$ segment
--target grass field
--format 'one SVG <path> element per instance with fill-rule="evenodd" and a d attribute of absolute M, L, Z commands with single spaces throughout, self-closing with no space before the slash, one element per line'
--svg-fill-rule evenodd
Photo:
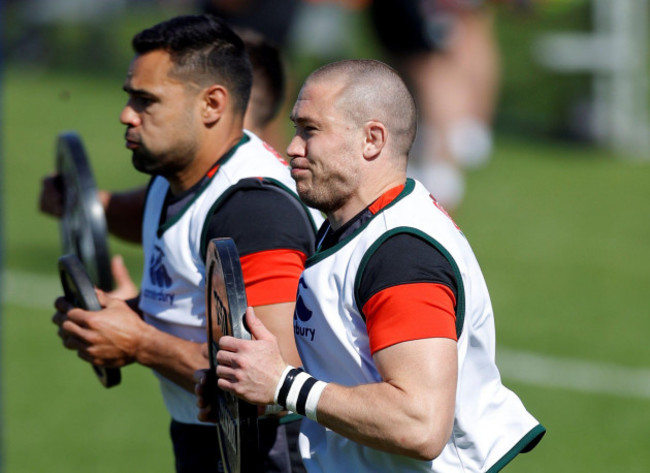
<path fill-rule="evenodd" d="M 55 261 L 60 254 L 57 222 L 37 213 L 37 199 L 41 176 L 53 170 L 55 135 L 64 130 L 77 130 L 83 137 L 99 186 L 118 190 L 147 181 L 132 169 L 117 117 L 125 99 L 120 81 L 8 68 L 4 78 L 3 222 L 4 262 L 2 328 L 3 471 L 8 473 L 173 472 L 167 429 L 168 421 L 153 376 L 141 367 L 124 368 L 122 385 L 109 390 L 102 388 L 87 365 L 62 348 L 51 320 L 52 302 L 59 292 Z M 650 164 L 577 147 L 499 136 L 490 166 L 469 175 L 467 199 L 455 217 L 471 242 L 482 265 L 495 306 L 498 346 L 539 356 L 584 361 L 596 367 L 609 366 L 637 369 L 642 384 L 650 384 L 650 351 L 647 340 L 650 329 L 650 313 L 647 296 L 650 279 Z M 611 472 L 644 473 L 650 470 L 650 397 L 625 388 L 639 378 L 619 380 L 621 395 L 556 386 L 567 373 L 557 373 L 557 382 L 526 382 L 516 373 L 504 373 L 505 381 L 549 430 L 545 439 L 533 453 L 517 458 L 505 472 Z M 139 277 L 140 249 L 111 239 L 111 251 L 122 253 L 135 276 Z M 581 372 L 572 373 L 579 382 Z"/>

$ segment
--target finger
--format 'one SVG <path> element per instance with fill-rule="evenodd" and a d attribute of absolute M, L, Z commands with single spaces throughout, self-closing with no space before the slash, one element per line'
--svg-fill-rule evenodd
<path fill-rule="evenodd" d="M 111 261 L 111 269 L 117 286 L 120 287 L 124 286 L 129 287 L 136 287 L 133 281 L 121 255 L 115 255 Z"/>
<path fill-rule="evenodd" d="M 67 322 L 71 322 L 79 329 L 91 326 L 90 325 L 90 319 L 93 315 L 93 311 L 87 311 L 83 309 L 79 308 L 74 308 L 69 310 L 66 314 L 66 321 L 64 321 L 64 326 Z"/>
<path fill-rule="evenodd" d="M 221 364 L 220 353 L 222 357 L 226 356 L 227 352 L 234 352 L 238 351 L 240 339 L 230 336 L 225 336 L 225 335 L 220 338 L 218 342 L 219 346 L 219 350 L 217 352 L 217 359 Z M 223 358 L 224 361 L 227 358 Z"/>
<path fill-rule="evenodd" d="M 236 370 L 227 366 L 218 365 L 216 374 L 218 379 L 218 385 L 220 380 L 226 380 L 231 383 L 236 383 L 238 380 L 236 374 Z"/>
<path fill-rule="evenodd" d="M 194 372 L 193 377 L 194 381 L 198 384 L 204 384 L 207 371 L 209 371 L 206 369 L 199 369 Z"/>
<path fill-rule="evenodd" d="M 77 351 L 81 350 L 85 350 L 88 348 L 88 344 L 84 341 L 76 337 L 72 336 L 66 332 L 59 331 L 59 336 L 62 338 L 63 346 L 68 349 Z"/>
<path fill-rule="evenodd" d="M 218 388 L 224 391 L 230 392 L 234 392 L 233 382 L 230 380 L 224 377 L 219 377 L 217 383 Z"/>
<path fill-rule="evenodd" d="M 223 337 L 220 341 L 220 349 L 216 352 L 217 368 L 222 365 L 225 366 L 229 366 L 233 364 L 233 354 L 237 352 L 240 340 L 233 337 Z"/>
<path fill-rule="evenodd" d="M 95 288 L 95 293 L 97 297 L 97 299 L 101 307 L 105 307 L 107 306 L 110 299 L 110 298 L 107 293 L 98 288 Z"/>
<path fill-rule="evenodd" d="M 94 364 L 99 367 L 100 360 L 97 360 L 84 350 L 82 349 L 81 349 L 77 351 L 77 356 L 81 359 L 92 364 Z"/>
<path fill-rule="evenodd" d="M 205 406 L 207 407 L 200 408 L 197 417 L 199 421 L 214 423 L 218 422 L 218 417 L 213 411 L 212 406 Z"/>
<path fill-rule="evenodd" d="M 261 340 L 273 340 L 274 338 L 273 334 L 265 327 L 261 320 L 257 318 L 252 307 L 248 307 L 246 311 L 245 318 L 250 332 L 254 339 Z"/>
<path fill-rule="evenodd" d="M 132 280 L 127 268 L 121 255 L 115 255 L 111 260 L 111 269 L 115 283 L 115 289 L 108 294 L 112 297 L 124 300 L 132 299 L 138 295 L 138 288 Z"/>
<path fill-rule="evenodd" d="M 60 312 L 65 313 L 69 311 L 70 309 L 74 308 L 74 305 L 69 302 L 65 297 L 61 296 L 56 299 L 54 303 L 55 308 Z"/>
<path fill-rule="evenodd" d="M 57 312 L 52 316 L 52 321 L 55 325 L 60 326 L 61 326 L 63 322 L 67 319 L 67 317 L 65 313 Z"/>

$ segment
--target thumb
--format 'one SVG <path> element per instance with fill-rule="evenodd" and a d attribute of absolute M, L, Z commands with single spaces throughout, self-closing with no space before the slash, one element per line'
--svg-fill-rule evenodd
<path fill-rule="evenodd" d="M 105 292 L 99 288 L 95 288 L 95 292 L 97 299 L 99 303 L 102 308 L 106 307 L 110 299 L 109 295 Z"/>
<path fill-rule="evenodd" d="M 248 307 L 245 314 L 244 320 L 245 324 L 245 328 L 251 333 L 253 339 L 260 340 L 270 340 L 274 338 L 274 336 L 264 325 L 261 320 L 256 317 L 253 307 Z"/>
<path fill-rule="evenodd" d="M 115 280 L 117 285 L 121 286 L 125 284 L 134 285 L 127 268 L 121 255 L 115 255 L 111 260 L 111 269 Z"/>
<path fill-rule="evenodd" d="M 121 255 L 115 255 L 111 260 L 111 269 L 115 283 L 115 289 L 112 291 L 111 296 L 126 300 L 137 296 L 138 292 L 138 289 L 132 279 Z"/>

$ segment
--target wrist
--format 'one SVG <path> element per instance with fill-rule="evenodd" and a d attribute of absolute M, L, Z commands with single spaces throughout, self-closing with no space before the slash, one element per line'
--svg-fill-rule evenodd
<path fill-rule="evenodd" d="M 307 417 L 312 420 L 317 421 L 317 408 L 320 397 L 327 383 L 318 380 L 305 372 L 301 369 L 288 366 L 284 370 L 275 390 L 274 402 L 288 410 Z"/>
<path fill-rule="evenodd" d="M 151 325 L 145 322 L 142 318 L 138 317 L 138 327 L 137 332 L 132 341 L 132 356 L 135 362 L 146 367 L 154 368 L 160 363 L 160 353 L 164 346 L 169 343 L 165 333 L 158 330 Z"/>

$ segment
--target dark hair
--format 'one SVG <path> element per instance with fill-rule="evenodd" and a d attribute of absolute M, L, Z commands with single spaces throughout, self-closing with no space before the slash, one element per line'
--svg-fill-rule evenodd
<path fill-rule="evenodd" d="M 257 126 L 264 127 L 269 124 L 278 113 L 285 99 L 285 89 L 286 85 L 284 63 L 279 47 L 258 32 L 249 28 L 233 27 L 233 29 L 243 41 L 250 58 L 253 70 L 253 87 L 262 91 L 256 98 L 255 103 L 251 103 L 249 106 L 253 119 Z"/>
<path fill-rule="evenodd" d="M 169 53 L 174 64 L 173 75 L 195 83 L 202 87 L 215 83 L 220 83 L 226 87 L 232 96 L 235 108 L 244 113 L 249 99 L 252 82 L 252 69 L 249 58 L 242 40 L 222 21 L 211 14 L 178 16 L 137 33 L 132 40 L 132 46 L 137 55 L 157 50 L 163 50 Z"/>

